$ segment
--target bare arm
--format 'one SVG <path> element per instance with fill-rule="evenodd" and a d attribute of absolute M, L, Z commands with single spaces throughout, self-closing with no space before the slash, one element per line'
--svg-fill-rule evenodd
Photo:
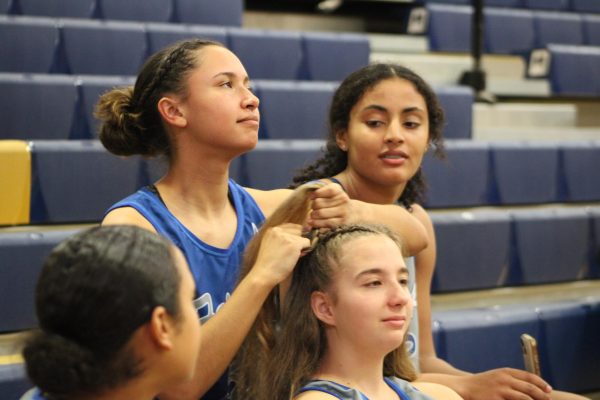
<path fill-rule="evenodd" d="M 431 283 L 434 271 L 436 259 L 436 245 L 433 225 L 428 214 L 417 214 L 428 232 L 429 246 L 415 257 L 416 265 L 417 299 L 419 307 L 419 355 L 421 374 L 417 381 L 438 383 L 450 387 L 466 400 L 496 400 L 529 399 L 541 400 L 551 398 L 547 395 L 551 390 L 550 386 L 536 375 L 523 371 L 507 368 L 496 369 L 477 374 L 472 374 L 458 369 L 437 356 L 433 340 L 431 321 L 431 303 L 430 299 Z"/>

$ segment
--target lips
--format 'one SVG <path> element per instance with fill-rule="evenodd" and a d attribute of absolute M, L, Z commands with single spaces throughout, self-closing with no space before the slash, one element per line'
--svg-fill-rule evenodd
<path fill-rule="evenodd" d="M 243 123 L 247 122 L 250 123 L 254 123 L 258 124 L 259 122 L 259 117 L 254 115 L 251 115 L 237 120 L 237 123 Z"/>
<path fill-rule="evenodd" d="M 403 328 L 406 324 L 406 317 L 402 316 L 391 316 L 393 317 L 389 317 L 382 320 L 385 324 L 390 326 L 394 328 Z"/>
<path fill-rule="evenodd" d="M 394 151 L 387 151 L 382 153 L 379 157 L 383 159 L 396 160 L 405 159 L 409 159 L 408 154 L 402 151 L 396 150 L 392 150 Z"/>

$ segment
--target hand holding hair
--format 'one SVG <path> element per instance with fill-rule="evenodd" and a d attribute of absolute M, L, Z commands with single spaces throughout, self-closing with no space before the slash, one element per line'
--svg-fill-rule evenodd
<path fill-rule="evenodd" d="M 340 185 L 331 182 L 326 184 L 322 187 L 317 189 L 311 194 L 312 204 L 312 208 L 307 221 L 307 225 L 312 228 L 327 228 L 331 229 L 350 222 L 350 218 L 357 213 L 355 202 L 349 198 L 347 194 Z"/>

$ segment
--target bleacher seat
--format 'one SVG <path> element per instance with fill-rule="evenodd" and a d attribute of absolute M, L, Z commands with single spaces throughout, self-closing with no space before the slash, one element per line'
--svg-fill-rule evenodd
<path fill-rule="evenodd" d="M 70 139 L 73 124 L 77 116 L 76 112 L 77 94 L 73 77 L 56 75 L 0 74 L 0 90 L 3 95 L 0 98 L 0 118 L 2 122 L 0 129 L 0 139 L 20 139 L 24 140 L 37 139 Z"/>
<path fill-rule="evenodd" d="M 472 8 L 469 6 L 462 6 L 439 4 L 427 4 L 426 8 L 428 16 L 428 31 L 427 36 L 430 50 L 435 51 L 458 52 L 470 52 L 470 43 L 472 20 Z"/>
<path fill-rule="evenodd" d="M 369 64 L 370 44 L 367 36 L 362 34 L 315 32 L 305 32 L 302 36 L 302 45 L 306 72 L 305 79 L 320 81 L 341 81 L 348 75 L 358 69 Z"/>
<path fill-rule="evenodd" d="M 265 190 L 287 187 L 291 183 L 296 171 L 304 167 L 315 160 L 320 154 L 320 150 L 324 145 L 324 141 L 318 140 L 301 140 L 295 141 L 265 140 L 258 143 L 257 147 L 250 152 L 243 155 L 239 162 L 240 171 L 238 175 L 240 179 L 240 183 L 244 186 Z"/>
<path fill-rule="evenodd" d="M 588 296 L 579 302 L 586 312 L 584 326 L 582 331 L 583 335 L 581 342 L 581 346 L 585 351 L 581 359 L 577 359 L 577 366 L 580 370 L 576 380 L 579 392 L 591 392 L 600 389 L 600 369 L 597 368 L 597 363 L 600 358 L 600 346 L 598 346 L 598 335 L 600 331 L 600 296 Z"/>
<path fill-rule="evenodd" d="M 16 17 L 0 15 L 0 58 L 0 72 L 46 73 L 51 72 L 55 65 L 55 58 L 59 36 L 59 31 L 54 20 L 42 18 Z"/>
<path fill-rule="evenodd" d="M 254 86 L 261 103 L 261 123 L 259 131 L 261 138 L 278 139 L 325 139 L 328 130 L 327 113 L 336 84 L 328 82 L 269 81 L 255 81 Z"/>
<path fill-rule="evenodd" d="M 535 9 L 555 10 L 559 11 L 564 10 L 568 10 L 570 5 L 570 0 L 523 0 L 523 4 L 526 8 Z"/>
<path fill-rule="evenodd" d="M 61 30 L 69 74 L 123 75 L 136 75 L 146 56 L 146 36 L 144 27 L 141 23 L 109 21 L 81 20 L 63 20 Z"/>
<path fill-rule="evenodd" d="M 539 335 L 539 320 L 534 308 L 526 306 L 505 306 L 507 307 L 461 309 L 433 312 L 433 319 L 440 324 L 442 332 L 442 340 L 445 353 L 445 359 L 455 367 L 472 372 L 478 372 L 503 367 L 509 367 L 523 369 L 523 359 L 520 346 L 520 334 L 529 333 L 535 337 Z"/>
<path fill-rule="evenodd" d="M 559 303 L 541 304 L 537 306 L 542 332 L 538 345 L 540 356 L 540 361 L 543 377 L 552 385 L 567 391 L 577 391 L 581 390 L 580 374 L 584 369 L 580 362 L 586 358 L 586 354 L 590 349 L 583 347 L 584 330 L 586 315 L 586 309 L 578 302 L 563 301 Z M 591 373 L 597 378 L 600 378 L 596 362 L 595 372 Z M 600 381 L 596 380 L 596 384 Z"/>
<path fill-rule="evenodd" d="M 489 204 L 489 145 L 485 142 L 465 140 L 448 140 L 446 144 L 447 160 L 434 159 L 430 152 L 424 156 L 422 168 L 428 185 L 427 199 L 425 203 L 427 207 L 437 208 L 442 207 L 455 207 L 484 205 Z"/>
<path fill-rule="evenodd" d="M 27 224 L 29 220 L 31 181 L 31 157 L 27 143 L 23 141 L 9 140 L 0 140 L 0 187 L 6 188 L 0 192 L 0 225 L 6 225 Z"/>
<path fill-rule="evenodd" d="M 485 21 L 484 48 L 486 52 L 496 54 L 526 54 L 535 46 L 535 35 L 533 19 L 533 12 L 529 10 L 496 8 L 485 8 L 484 13 Z M 510 29 L 506 28 L 510 25 Z"/>
<path fill-rule="evenodd" d="M 90 18 L 94 16 L 95 12 L 96 0 L 18 0 L 14 0 L 16 7 L 23 15 L 56 17 L 79 18 Z"/>
<path fill-rule="evenodd" d="M 559 152 L 557 144 L 542 142 L 531 143 L 520 141 L 515 142 L 498 142 L 491 145 L 490 150 L 496 193 L 496 202 L 503 205 L 514 204 L 548 203 L 558 201 Z"/>
<path fill-rule="evenodd" d="M 0 364 L 0 394 L 3 399 L 18 399 L 32 386 L 26 375 L 23 363 L 19 362 L 7 364 Z"/>
<path fill-rule="evenodd" d="M 551 84 L 552 92 L 557 95 L 574 96 L 589 96 L 594 97 L 600 95 L 600 77 L 597 72 L 600 67 L 600 47 L 588 46 L 575 46 L 552 44 L 547 47 L 550 57 L 550 63 L 548 75 Z"/>
<path fill-rule="evenodd" d="M 138 189 L 141 177 L 141 167 L 140 158 L 132 157 L 125 159 L 109 154 L 98 141 L 58 140 L 40 141 L 31 142 L 32 162 L 32 188 L 31 223 L 54 223 L 89 222 L 99 221 L 108 207 Z"/>
<path fill-rule="evenodd" d="M 473 90 L 467 86 L 451 86 L 437 86 L 434 88 L 445 114 L 446 122 L 443 135 L 445 139 L 471 139 L 472 133 L 473 108 L 474 100 Z"/>
<path fill-rule="evenodd" d="M 432 284 L 432 292 L 440 292 L 462 290 L 491 288 L 503 285 L 508 272 L 510 256 L 510 230 L 511 220 L 508 212 L 482 211 L 473 212 L 439 212 L 431 215 L 436 233 L 437 254 L 436 269 Z"/>
<path fill-rule="evenodd" d="M 45 229 L 41 228 L 17 232 L 10 232 L 4 231 L 0 232 L 0 273 L 2 277 L 0 281 L 0 327 L 0 332 L 10 332 L 34 328 L 38 325 L 35 316 L 34 301 L 35 285 L 44 261 L 49 252 L 61 241 L 75 233 L 77 229 L 72 228 L 60 229 Z"/>
<path fill-rule="evenodd" d="M 507 284 L 515 285 L 526 284 L 539 284 L 584 279 L 588 270 L 590 229 L 589 217 L 586 211 L 578 208 L 545 208 L 541 209 L 528 209 L 511 211 L 513 222 L 514 257 L 512 261 Z"/>
<path fill-rule="evenodd" d="M 245 67 L 251 79 L 268 79 L 291 80 L 298 79 L 301 69 L 302 55 L 301 34 L 296 32 L 261 30 L 252 29 L 230 28 L 229 32 L 229 47 L 240 59 Z"/>
<path fill-rule="evenodd" d="M 148 54 L 152 54 L 180 40 L 192 38 L 192 37 L 213 40 L 226 45 L 227 43 L 227 32 L 225 27 L 192 25 L 175 24 L 147 23 L 146 28 L 148 39 Z"/>
<path fill-rule="evenodd" d="M 523 0 L 486 0 L 485 5 L 485 6 L 492 7 L 497 7 L 516 8 L 523 7 Z"/>
<path fill-rule="evenodd" d="M 564 175 L 565 193 L 563 193 L 563 199 L 570 202 L 585 201 L 600 201 L 600 186 L 597 171 L 600 171 L 600 140 L 594 141 L 570 141 L 561 143 L 561 155 L 562 171 Z"/>
<path fill-rule="evenodd" d="M 541 48 L 547 47 L 550 44 L 561 44 L 580 45 L 584 43 L 583 36 L 582 19 L 580 15 L 575 13 L 559 12 L 536 11 L 534 14 L 534 24 L 536 35 L 536 47 Z"/>
<path fill-rule="evenodd" d="M 79 123 L 80 130 L 77 136 L 83 139 L 93 139 L 98 137 L 99 122 L 94 116 L 94 110 L 97 102 L 101 94 L 115 87 L 130 86 L 135 84 L 134 78 L 113 77 L 109 76 L 79 76 L 76 82 L 76 85 L 79 92 L 80 102 L 80 107 L 83 115 L 82 116 L 83 121 Z"/>
<path fill-rule="evenodd" d="M 171 22 L 173 18 L 173 4 L 172 0 L 129 0 L 125 1 L 119 0 L 97 0 L 101 15 L 103 18 L 111 20 L 126 20 L 146 22 L 154 21 L 159 22 Z"/>
<path fill-rule="evenodd" d="M 596 0 L 571 0 L 571 6 L 572 10 L 579 12 L 596 13 L 600 13 L 600 3 Z"/>
<path fill-rule="evenodd" d="M 588 211 L 590 215 L 591 223 L 591 229 L 590 254 L 589 253 L 590 261 L 590 266 L 589 277 L 596 279 L 600 278 L 600 207 L 590 207 Z"/>
<path fill-rule="evenodd" d="M 236 26 L 238 27 L 242 25 L 243 5 L 243 0 L 220 0 L 217 2 L 213 0 L 174 0 L 177 13 L 177 21 L 190 24 L 200 24 L 226 26 Z"/>
<path fill-rule="evenodd" d="M 586 45 L 595 46 L 600 46 L 600 15 L 588 14 L 583 16 L 583 23 L 584 37 L 584 41 Z M 600 9 L 598 12 L 600 13 Z"/>

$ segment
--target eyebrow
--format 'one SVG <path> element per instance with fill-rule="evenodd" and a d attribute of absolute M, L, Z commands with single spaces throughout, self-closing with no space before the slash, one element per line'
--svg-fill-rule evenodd
<path fill-rule="evenodd" d="M 362 109 L 364 110 L 362 111 L 370 110 L 374 110 L 388 113 L 389 111 L 386 107 L 376 104 L 371 104 Z M 415 106 L 414 107 L 410 107 L 404 108 L 401 112 L 402 114 L 406 114 L 416 112 L 423 112 L 425 111 L 420 108 Z"/>
<path fill-rule="evenodd" d="M 361 277 L 366 275 L 377 274 L 381 274 L 383 273 L 383 269 L 379 268 L 373 268 L 366 270 L 362 271 L 356 275 L 357 279 Z M 398 271 L 399 274 L 408 274 L 409 272 L 407 268 L 405 267 L 401 267 Z"/>
<path fill-rule="evenodd" d="M 238 75 L 232 72 L 220 72 L 213 76 L 213 79 L 222 75 L 224 75 L 231 79 L 238 77 Z M 244 76 L 243 81 L 244 83 L 248 83 L 250 80 L 248 76 Z"/>

